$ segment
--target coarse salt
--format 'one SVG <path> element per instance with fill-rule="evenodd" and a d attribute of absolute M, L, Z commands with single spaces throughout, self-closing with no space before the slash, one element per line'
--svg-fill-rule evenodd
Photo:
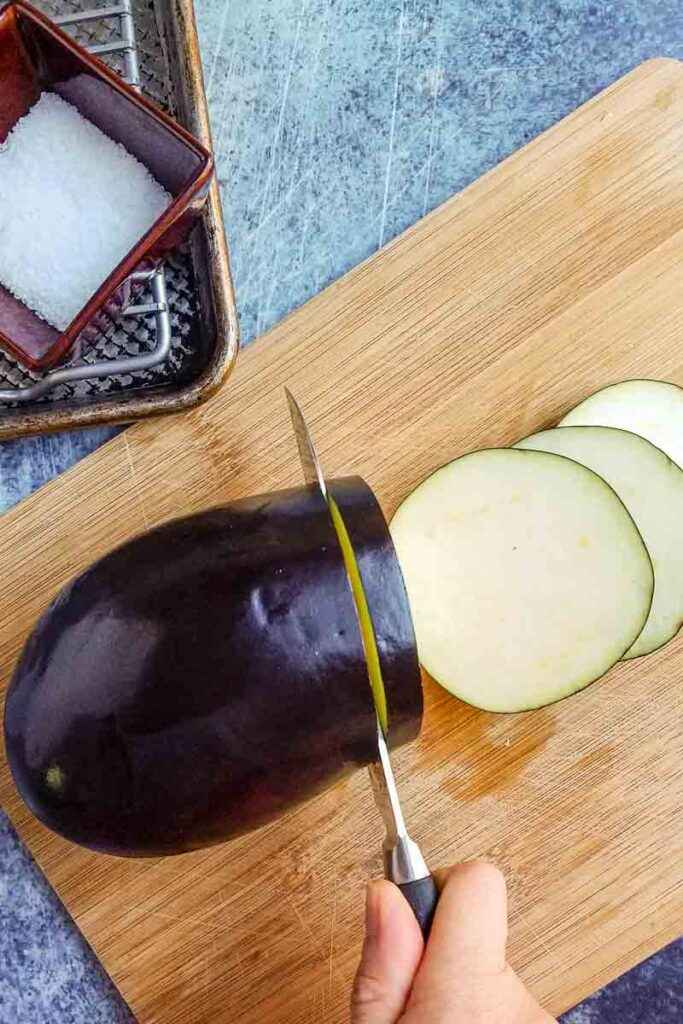
<path fill-rule="evenodd" d="M 17 123 L 0 149 L 0 281 L 13 295 L 58 330 L 65 330 L 97 289 L 170 204 L 171 198 L 145 167 L 120 144 L 114 142 L 58 95 L 45 92 L 29 112 Z"/>

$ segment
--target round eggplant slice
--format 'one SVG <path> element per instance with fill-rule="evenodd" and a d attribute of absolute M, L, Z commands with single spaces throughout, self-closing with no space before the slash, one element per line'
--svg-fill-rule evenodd
<path fill-rule="evenodd" d="M 450 692 L 475 707 L 496 712 L 516 712 L 544 706 L 580 690 L 606 672 L 631 646 L 647 619 L 653 593 L 653 573 L 647 551 L 629 513 L 612 489 L 596 474 L 567 458 L 542 452 L 503 449 L 475 452 L 456 460 L 433 474 L 403 502 L 391 523 L 391 531 L 408 590 L 421 662 L 430 674 Z"/>
<path fill-rule="evenodd" d="M 415 635 L 407 593 L 396 552 L 382 511 L 372 491 L 363 487 L 360 478 L 346 478 L 328 482 L 328 489 L 342 516 L 354 553 L 374 632 L 388 715 L 388 738 L 391 746 L 398 746 L 417 737 L 422 719 L 423 700 Z"/>
<path fill-rule="evenodd" d="M 670 640 L 678 632 L 683 619 L 683 470 L 658 448 L 634 433 L 610 427 L 577 426 L 557 428 L 537 433 L 519 442 L 515 448 L 551 452 L 571 458 L 597 473 L 612 487 L 628 509 L 647 547 L 654 569 L 655 585 L 652 605 L 643 630 L 624 656 L 628 659 L 650 653 Z"/>
<path fill-rule="evenodd" d="M 627 380 L 607 387 L 591 395 L 572 410 L 561 421 L 560 426 L 609 426 L 626 430 L 641 436 L 659 448 L 683 470 L 683 388 L 669 382 L 653 380 Z"/>
<path fill-rule="evenodd" d="M 72 840 L 95 849 L 123 855 L 157 855 L 184 851 L 224 840 L 265 823 L 376 757 L 376 720 L 358 621 L 341 553 L 325 501 L 314 488 L 301 488 L 254 497 L 159 527 L 112 552 L 66 587 L 39 621 L 19 661 L 6 701 L 5 728 L 8 757 L 18 789 L 34 813 L 48 826 Z M 378 546 L 375 558 L 378 574 L 395 575 L 383 562 L 394 557 L 386 525 L 368 486 L 357 479 L 339 484 L 353 532 L 361 529 L 355 517 L 367 516 Z M 418 732 L 421 708 L 420 675 L 392 672 L 388 706 L 394 744 Z M 386 598 L 400 604 L 404 592 Z"/>

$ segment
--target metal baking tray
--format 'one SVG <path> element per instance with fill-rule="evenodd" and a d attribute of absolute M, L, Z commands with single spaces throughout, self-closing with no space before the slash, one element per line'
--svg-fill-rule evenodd
<path fill-rule="evenodd" d="M 147 281 L 147 294 L 137 292 L 134 305 L 109 326 L 71 363 L 45 374 L 33 373 L 0 352 L 0 439 L 107 423 L 120 423 L 190 408 L 207 398 L 221 385 L 233 366 L 239 348 L 238 325 L 218 185 L 214 179 L 206 209 L 187 246 L 165 261 L 162 270 Z M 143 91 L 211 148 L 211 137 L 192 0 L 33 0 L 34 5 L 56 20 L 79 41 Z"/>

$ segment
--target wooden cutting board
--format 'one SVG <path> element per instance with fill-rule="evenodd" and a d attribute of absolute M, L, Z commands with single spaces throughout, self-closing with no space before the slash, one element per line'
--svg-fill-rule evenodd
<path fill-rule="evenodd" d="M 578 400 L 605 383 L 638 376 L 683 380 L 683 64 L 664 60 L 648 62 L 450 201 L 300 310 L 243 354 L 232 382 L 205 407 L 177 419 L 137 425 L 6 515 L 0 524 L 3 593 L 0 611 L 0 677 L 4 686 L 30 626 L 60 585 L 88 563 L 143 528 L 233 497 L 297 483 L 300 475 L 282 388 L 289 384 L 309 417 L 328 474 L 361 473 L 373 484 L 388 515 L 414 484 L 441 463 L 473 447 L 504 445 L 555 421 Z M 473 711 L 426 679 L 426 718 L 421 740 L 395 756 L 407 815 L 433 866 L 473 857 L 490 857 L 507 872 L 511 899 L 511 960 L 552 1012 L 562 1011 L 680 933 L 683 916 L 683 724 L 683 640 L 646 659 L 623 665 L 585 692 L 546 711 L 500 717 Z M 18 801 L 3 761 L 0 796 L 24 839 L 143 1024 L 300 1024 L 347 1021 L 347 996 L 360 948 L 363 882 L 380 871 L 381 826 L 363 772 L 269 827 L 227 845 L 176 858 L 135 863 L 87 853 L 46 832 Z"/>

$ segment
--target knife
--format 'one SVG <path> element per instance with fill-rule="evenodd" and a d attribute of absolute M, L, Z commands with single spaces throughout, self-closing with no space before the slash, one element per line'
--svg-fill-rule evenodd
<path fill-rule="evenodd" d="M 378 756 L 376 762 L 368 767 L 375 800 L 383 819 L 386 835 L 383 846 L 385 876 L 399 887 L 414 912 L 424 938 L 428 938 L 438 898 L 438 892 L 435 881 L 416 842 L 409 836 L 403 815 L 386 739 L 378 717 L 377 722 L 377 736 Z M 285 387 L 286 395 L 304 477 L 307 484 L 318 487 L 326 503 L 330 507 L 330 497 L 325 478 L 311 435 L 299 406 L 291 392 Z"/>

